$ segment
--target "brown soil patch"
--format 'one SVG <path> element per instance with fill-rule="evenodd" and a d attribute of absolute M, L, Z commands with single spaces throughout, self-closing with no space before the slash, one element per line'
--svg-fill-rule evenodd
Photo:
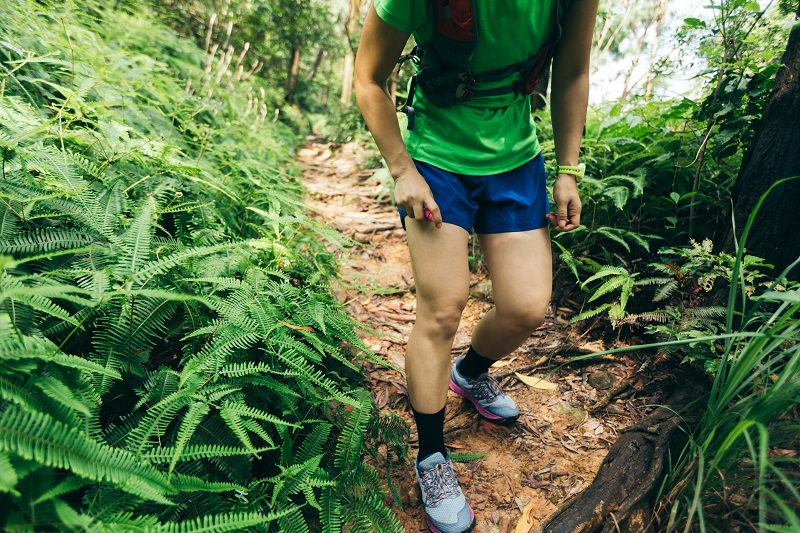
<path fill-rule="evenodd" d="M 525 509 L 536 525 L 555 510 L 559 503 L 588 486 L 620 430 L 631 425 L 648 411 L 646 400 L 633 398 L 624 390 L 608 407 L 590 415 L 590 408 L 608 392 L 592 387 L 611 378 L 636 382 L 640 363 L 628 357 L 606 358 L 598 362 L 571 364 L 546 375 L 571 355 L 602 350 L 607 347 L 578 338 L 578 332 L 567 324 L 566 316 L 575 312 L 573 307 L 553 307 L 544 325 L 520 348 L 494 370 L 506 391 L 513 395 L 523 414 L 513 428 L 498 426 L 481 419 L 472 406 L 450 391 L 445 427 L 447 446 L 454 452 L 487 453 L 484 458 L 455 464 L 456 474 L 477 516 L 476 532 L 499 533 L 529 531 L 517 525 Z M 304 182 L 310 193 L 307 203 L 317 217 L 359 243 L 340 255 L 343 284 L 349 288 L 337 288 L 337 295 L 355 319 L 366 324 L 377 333 L 366 338 L 368 346 L 398 368 L 404 368 L 405 341 L 414 323 L 415 300 L 414 285 L 405 238 L 395 208 L 390 204 L 374 175 L 376 169 L 362 169 L 362 164 L 374 155 L 355 143 L 339 146 L 312 140 L 308 146 L 298 152 L 297 159 L 305 169 Z M 409 532 L 428 531 L 413 470 L 416 437 L 412 428 L 410 452 L 405 464 L 393 469 L 392 479 L 403 505 L 388 500 Z M 378 367 L 368 369 L 369 385 L 379 408 L 401 415 L 411 425 L 412 420 L 402 374 Z M 453 346 L 453 360 L 465 352 L 475 323 L 492 307 L 490 284 L 484 268 L 472 274 L 472 293 Z M 549 380 L 558 386 L 555 390 L 539 390 L 525 385 L 514 375 L 515 371 Z M 591 376 L 601 370 L 612 374 Z"/>

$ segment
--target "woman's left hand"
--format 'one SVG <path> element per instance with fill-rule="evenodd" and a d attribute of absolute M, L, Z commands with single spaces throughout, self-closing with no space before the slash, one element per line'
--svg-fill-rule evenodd
<path fill-rule="evenodd" d="M 570 231 L 580 226 L 581 203 L 575 177 L 568 174 L 559 174 L 556 179 L 553 189 L 553 197 L 557 207 L 557 213 L 552 212 L 546 215 L 549 220 L 557 231 Z"/>

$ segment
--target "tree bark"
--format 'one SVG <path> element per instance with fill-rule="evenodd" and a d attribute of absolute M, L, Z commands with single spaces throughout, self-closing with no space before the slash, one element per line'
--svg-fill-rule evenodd
<path fill-rule="evenodd" d="M 342 105 L 349 107 L 352 103 L 354 72 L 354 54 L 348 49 L 345 54 L 344 61 L 342 87 L 340 100 Z"/>
<path fill-rule="evenodd" d="M 347 22 L 345 27 L 346 31 L 347 45 L 346 54 L 344 60 L 343 79 L 341 97 L 341 104 L 349 107 L 352 103 L 355 50 L 351 39 L 357 27 L 361 4 L 361 0 L 350 0 L 348 17 Z"/>
<path fill-rule="evenodd" d="M 668 469 L 670 454 L 674 457 L 686 443 L 686 428 L 695 424 L 703 414 L 696 403 L 688 412 L 687 407 L 707 391 L 707 383 L 702 379 L 682 371 L 675 377 L 681 386 L 669 394 L 662 406 L 624 432 L 610 449 L 591 485 L 581 493 L 568 500 L 552 515 L 534 529 L 534 533 L 649 533 L 656 531 L 652 522 L 655 496 Z"/>
<path fill-rule="evenodd" d="M 624 103 L 636 84 L 631 84 L 632 77 L 643 51 L 644 44 L 646 37 L 655 17 L 655 5 L 652 5 L 648 17 L 643 26 L 641 35 L 637 34 L 635 21 L 629 21 L 629 27 L 632 35 L 636 36 L 635 48 L 631 62 L 631 65 L 627 71 L 623 86 L 623 90 L 619 100 Z"/>
<path fill-rule="evenodd" d="M 313 65 L 308 75 L 308 82 L 312 82 L 324 58 L 327 53 L 327 48 L 321 48 L 318 53 L 316 57 Z"/>
<path fill-rule="evenodd" d="M 286 93 L 285 100 L 290 103 L 294 103 L 296 90 L 300 67 L 300 50 L 298 46 L 292 50 L 289 66 L 286 84 Z"/>
<path fill-rule="evenodd" d="M 593 47 L 591 55 L 592 59 L 591 74 L 597 73 L 601 63 L 600 59 L 602 55 L 608 52 L 622 32 L 628 25 L 628 20 L 631 15 L 632 7 L 631 2 L 627 0 L 623 0 L 622 4 L 625 10 L 621 17 L 617 18 L 608 13 L 604 19 L 603 26 Z M 611 28 L 612 24 L 616 24 L 612 32 Z"/>
<path fill-rule="evenodd" d="M 800 175 L 800 26 L 796 25 L 791 32 L 771 94 L 755 133 L 755 137 L 744 157 L 732 194 L 734 210 L 736 236 L 740 237 L 747 220 L 761 196 L 775 183 L 782 179 Z M 800 223 L 800 210 L 797 205 L 800 198 L 800 178 L 778 185 L 766 200 L 756 217 L 745 246 L 749 253 L 764 258 L 775 266 L 774 275 L 778 274 L 800 256 L 800 239 L 797 234 Z M 733 227 L 725 239 L 725 249 L 733 249 Z M 792 279 L 800 279 L 800 268 L 796 268 L 788 275 Z"/>

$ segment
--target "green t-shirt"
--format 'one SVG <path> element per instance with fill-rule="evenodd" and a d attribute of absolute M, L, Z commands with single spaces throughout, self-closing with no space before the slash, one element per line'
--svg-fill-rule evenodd
<path fill-rule="evenodd" d="M 413 131 L 404 130 L 404 140 L 411 157 L 455 173 L 470 175 L 492 175 L 513 169 L 527 162 L 538 154 L 540 150 L 531 113 L 529 96 L 516 93 L 471 101 L 443 109 L 427 101 L 418 87 L 413 102 L 416 117 Z M 524 61 L 536 54 L 545 43 L 552 30 L 555 0 L 475 0 L 478 40 L 471 67 L 477 75 Z M 428 12 L 437 0 L 373 0 L 377 13 L 382 20 L 402 32 L 413 34 L 415 40 L 424 47 L 433 34 L 433 12 Z M 482 84 L 478 90 L 506 85 L 519 79 L 519 74 L 496 84 Z"/>

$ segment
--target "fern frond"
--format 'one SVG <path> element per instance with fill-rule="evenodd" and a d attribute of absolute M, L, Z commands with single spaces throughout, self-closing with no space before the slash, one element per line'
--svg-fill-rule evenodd
<path fill-rule="evenodd" d="M 686 311 L 688 315 L 694 318 L 702 319 L 706 320 L 726 316 L 728 311 L 726 307 L 718 306 L 705 306 L 701 307 L 688 308 Z"/>
<path fill-rule="evenodd" d="M 151 250 L 150 245 L 154 229 L 154 217 L 155 205 L 154 200 L 150 199 L 142 206 L 141 210 L 123 236 L 120 243 L 120 255 L 114 270 L 124 277 L 136 273 L 144 265 L 149 262 Z"/>
<path fill-rule="evenodd" d="M 449 456 L 452 462 L 467 462 L 477 460 L 482 458 L 486 456 L 488 452 L 479 453 L 465 452 L 450 452 Z"/>
<path fill-rule="evenodd" d="M 595 317 L 599 315 L 604 311 L 613 305 L 610 303 L 604 303 L 596 308 L 583 312 L 576 316 L 571 319 L 570 322 L 572 324 L 584 320 Z"/>
<path fill-rule="evenodd" d="M 175 445 L 173 458 L 170 462 L 168 471 L 171 475 L 182 453 L 202 420 L 210 412 L 210 407 L 204 402 L 196 402 L 192 403 L 182 421 L 177 434 Z"/>
<path fill-rule="evenodd" d="M 629 315 L 620 321 L 622 323 L 666 323 L 670 322 L 676 318 L 673 314 L 665 310 L 655 310 L 652 311 Z"/>
<path fill-rule="evenodd" d="M 140 454 L 141 457 L 155 463 L 166 463 L 172 461 L 173 457 L 178 457 L 178 462 L 193 461 L 199 459 L 221 458 L 228 457 L 250 456 L 255 454 L 249 449 L 238 447 L 213 444 L 191 444 L 184 447 L 180 454 L 176 456 L 176 451 L 174 447 L 153 448 Z M 266 451 L 275 450 L 274 446 L 255 448 L 255 453 L 260 454 Z"/>
<path fill-rule="evenodd" d="M 42 254 L 59 249 L 63 250 L 80 249 L 91 245 L 96 241 L 92 237 L 85 233 L 78 231 L 53 228 L 46 228 L 15 236 L 14 240 L 0 240 L 0 253 L 13 254 Z"/>
<path fill-rule="evenodd" d="M 614 275 L 619 276 L 625 276 L 630 275 L 625 268 L 607 265 L 600 268 L 591 276 L 584 281 L 583 284 L 584 287 L 593 281 L 606 277 Z"/>
<path fill-rule="evenodd" d="M 311 433 L 306 436 L 302 444 L 295 455 L 296 462 L 305 462 L 316 456 L 320 456 L 326 443 L 332 427 L 330 424 L 320 423 L 315 426 Z"/>
<path fill-rule="evenodd" d="M 38 496 L 33 502 L 36 506 L 41 503 L 58 497 L 83 488 L 93 483 L 92 481 L 75 475 L 70 475 L 51 489 Z"/>
<path fill-rule="evenodd" d="M 611 240 L 621 245 L 626 251 L 630 252 L 630 247 L 628 243 L 619 235 L 620 232 L 618 228 L 606 227 L 601 227 L 597 229 L 596 228 L 595 233 L 602 235 Z"/>
<path fill-rule="evenodd" d="M 322 527 L 322 533 L 340 533 L 342 529 L 342 509 L 341 502 L 334 488 L 327 488 L 322 491 L 320 502 L 321 503 L 320 520 Z"/>
<path fill-rule="evenodd" d="M 334 463 L 336 467 L 342 470 L 349 470 L 356 463 L 360 462 L 360 454 L 365 430 L 372 412 L 372 401 L 368 392 L 361 390 L 356 393 L 355 398 L 358 402 L 353 411 L 348 415 L 346 424 L 342 431 L 337 443 L 334 459 Z"/>
<path fill-rule="evenodd" d="M 286 421 L 265 411 L 248 406 L 244 403 L 229 401 L 225 401 L 221 410 L 236 414 L 240 416 L 245 417 L 262 420 L 275 425 L 282 425 L 292 427 L 299 427 L 298 424 Z"/>
<path fill-rule="evenodd" d="M 674 281 L 670 280 L 657 290 L 653 297 L 653 301 L 662 301 L 670 297 L 679 287 L 678 283 Z"/>
<path fill-rule="evenodd" d="M 128 433 L 125 439 L 127 448 L 138 455 L 156 439 L 164 434 L 168 426 L 176 417 L 178 412 L 190 403 L 194 392 L 190 390 L 179 390 L 170 394 L 147 410 L 146 414 L 133 430 Z"/>
<path fill-rule="evenodd" d="M 18 481 L 18 476 L 11 462 L 7 451 L 0 451 L 0 492 L 10 493 L 19 498 L 20 494 L 15 488 Z"/>
<path fill-rule="evenodd" d="M 303 533 L 309 533 L 309 528 L 302 513 L 301 513 L 300 509 L 296 509 L 295 511 L 279 519 L 278 524 L 280 528 L 280 531 Z"/>
<path fill-rule="evenodd" d="M 93 441 L 74 428 L 70 428 L 43 413 L 25 412 L 12 405 L 5 410 L 0 418 L 0 450 L 12 453 L 46 466 L 68 469 L 80 476 L 97 481 L 110 481 L 121 489 L 149 500 L 169 505 L 171 501 L 165 497 L 175 492 L 163 475 L 152 467 L 139 461 L 128 452 Z"/>
<path fill-rule="evenodd" d="M 45 375 L 40 377 L 34 382 L 34 386 L 42 393 L 55 401 L 65 407 L 88 417 L 91 413 L 90 411 L 92 406 L 85 405 L 73 392 L 66 384 L 52 376 Z"/>
<path fill-rule="evenodd" d="M 405 530 L 389 507 L 385 507 L 382 495 L 374 492 L 370 492 L 357 498 L 350 500 L 347 505 L 347 511 L 345 515 L 345 519 L 352 518 L 354 523 L 352 531 L 363 527 L 360 520 L 367 519 L 370 528 L 362 531 L 379 531 L 387 533 L 401 533 Z"/>
<path fill-rule="evenodd" d="M 589 298 L 588 302 L 592 302 L 605 295 L 621 287 L 624 287 L 627 281 L 631 279 L 626 276 L 617 276 L 619 277 L 614 277 L 604 282 L 599 288 L 594 291 L 593 295 Z"/>
<path fill-rule="evenodd" d="M 235 483 L 219 482 L 212 482 L 205 479 L 178 473 L 172 473 L 172 484 L 175 489 L 181 492 L 202 492 L 213 493 L 230 492 L 238 490 L 241 491 L 246 491 L 247 487 Z"/>
<path fill-rule="evenodd" d="M 172 522 L 155 527 L 145 529 L 146 533 L 222 533 L 249 530 L 248 529 L 266 525 L 292 513 L 296 512 L 297 506 L 287 506 L 286 508 L 265 515 L 257 512 L 241 513 L 231 513 L 219 515 L 205 516 L 191 520 L 176 523 Z"/>

